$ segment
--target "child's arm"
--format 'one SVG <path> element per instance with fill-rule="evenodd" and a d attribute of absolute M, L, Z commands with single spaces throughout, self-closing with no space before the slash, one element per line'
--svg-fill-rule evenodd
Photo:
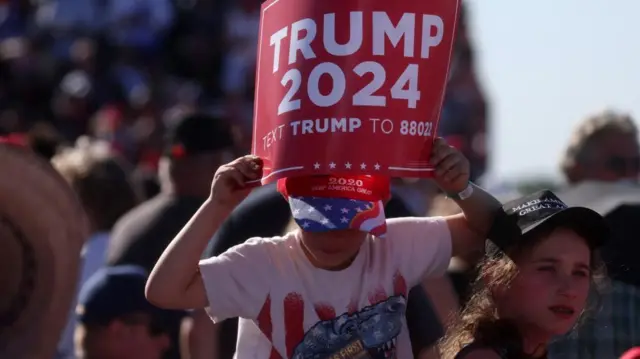
<path fill-rule="evenodd" d="M 469 162 L 457 149 L 449 146 L 443 139 L 439 138 L 434 141 L 431 158 L 431 162 L 434 167 L 434 180 L 444 192 L 453 197 L 463 192 L 462 198 L 455 199 L 464 213 L 458 215 L 442 217 L 416 217 L 396 218 L 387 220 L 387 236 L 390 240 L 384 241 L 388 247 L 387 251 L 400 268 L 400 272 L 409 285 L 414 286 L 426 276 L 442 276 L 445 272 L 452 256 L 484 249 L 483 245 L 488 232 L 501 208 L 500 202 L 487 192 L 469 183 Z"/>
<path fill-rule="evenodd" d="M 462 210 L 462 214 L 446 217 L 446 221 L 451 235 L 452 255 L 456 255 L 470 251 L 482 246 L 498 212 L 501 208 L 501 203 L 490 194 L 469 182 L 470 173 L 469 162 L 458 150 L 448 144 L 439 137 L 434 143 L 432 151 L 431 161 L 435 168 L 434 178 L 438 185 L 447 195 L 451 196 Z M 462 193 L 466 194 L 465 198 L 458 197 Z"/>
<path fill-rule="evenodd" d="M 473 193 L 470 197 L 463 200 L 458 199 L 454 199 L 464 213 L 445 217 L 451 235 L 452 249 L 452 256 L 464 255 L 477 250 L 484 250 L 484 245 L 487 235 L 496 215 L 501 208 L 500 202 L 481 188 L 471 184 L 469 185 L 473 187 Z"/>
<path fill-rule="evenodd" d="M 260 160 L 253 156 L 245 156 L 219 168 L 213 179 L 211 195 L 186 225 L 176 236 L 165 250 L 152 271 L 146 286 L 146 295 L 148 300 L 159 307 L 170 309 L 204 308 L 209 305 L 203 282 L 199 273 L 198 264 L 202 254 L 209 240 L 236 205 L 246 197 L 250 191 L 245 185 L 246 181 L 256 179 L 260 176 L 261 164 Z"/>

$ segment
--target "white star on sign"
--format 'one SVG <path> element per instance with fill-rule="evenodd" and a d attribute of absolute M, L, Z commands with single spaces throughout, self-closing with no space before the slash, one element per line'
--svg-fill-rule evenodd
<path fill-rule="evenodd" d="M 346 217 L 342 217 L 341 220 L 342 223 L 347 223 L 349 222 L 347 218 Z"/>
<path fill-rule="evenodd" d="M 330 211 L 332 210 L 332 206 L 327 204 L 327 205 L 324 206 L 324 210 L 326 211 Z"/>
<path fill-rule="evenodd" d="M 314 166 L 314 169 L 320 169 L 320 165 L 317 161 L 313 166 Z"/>
<path fill-rule="evenodd" d="M 361 163 L 360 167 L 363 171 L 364 170 L 367 168 L 367 165 L 364 163 Z"/>
<path fill-rule="evenodd" d="M 300 209 L 294 209 L 293 211 L 293 215 L 298 215 L 300 211 Z"/>
<path fill-rule="evenodd" d="M 334 162 L 331 162 L 329 165 L 330 169 L 335 169 L 336 165 Z"/>
<path fill-rule="evenodd" d="M 374 166 L 375 170 L 380 170 L 381 167 L 377 162 Z"/>
<path fill-rule="evenodd" d="M 304 222 L 302 226 L 303 228 L 307 228 L 311 225 L 307 222 Z"/>
<path fill-rule="evenodd" d="M 360 212 L 364 211 L 362 209 L 358 207 L 357 209 L 356 207 L 356 212 L 360 213 Z"/>
<path fill-rule="evenodd" d="M 329 224 L 329 220 L 326 218 L 324 218 L 321 222 L 322 224 L 326 226 L 327 225 Z"/>
<path fill-rule="evenodd" d="M 316 210 L 312 207 L 309 207 L 308 210 L 309 213 L 311 213 L 315 211 Z"/>
<path fill-rule="evenodd" d="M 342 207 L 341 212 L 346 214 L 347 213 L 349 212 L 349 209 L 345 208 L 343 208 Z"/>
<path fill-rule="evenodd" d="M 348 162 L 346 163 L 345 164 L 345 168 L 347 169 L 351 169 L 352 164 Z"/>

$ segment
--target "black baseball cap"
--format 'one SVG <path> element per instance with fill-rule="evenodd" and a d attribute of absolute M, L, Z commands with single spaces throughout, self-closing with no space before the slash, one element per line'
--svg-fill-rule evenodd
<path fill-rule="evenodd" d="M 496 218 L 489 233 L 488 237 L 500 250 L 505 251 L 527 239 L 531 232 L 545 228 L 566 227 L 572 229 L 586 240 L 588 245 L 593 249 L 600 247 L 605 243 L 609 235 L 609 230 L 607 222 L 600 214 L 586 207 L 570 207 L 549 190 L 543 190 L 505 203 Z"/>
<path fill-rule="evenodd" d="M 100 269 L 87 280 L 80 290 L 76 314 L 80 323 L 91 325 L 99 325 L 104 326 L 125 315 L 136 313 L 148 314 L 153 318 L 157 318 L 163 314 L 163 310 L 156 307 L 147 301 L 144 293 L 148 273 L 141 267 L 132 265 L 123 265 L 121 266 L 105 267 Z"/>
<path fill-rule="evenodd" d="M 232 131 L 227 122 L 222 119 L 202 113 L 195 113 L 193 114 L 188 114 L 179 119 L 176 123 L 169 127 L 165 144 L 164 155 L 173 158 L 179 158 L 187 156 L 220 151 L 230 149 L 234 144 Z"/>

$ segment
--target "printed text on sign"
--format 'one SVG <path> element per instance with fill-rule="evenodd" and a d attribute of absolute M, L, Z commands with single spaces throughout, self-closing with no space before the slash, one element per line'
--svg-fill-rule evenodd
<path fill-rule="evenodd" d="M 323 62 L 316 65 L 305 79 L 299 69 L 293 68 L 285 72 L 280 83 L 288 89 L 278 107 L 278 116 L 301 108 L 300 92 L 305 91 L 311 102 L 318 107 L 330 107 L 341 101 L 347 92 L 346 71 L 351 71 L 360 77 L 370 74 L 374 76 L 368 84 L 354 92 L 350 100 L 352 106 L 386 106 L 388 99 L 406 101 L 408 108 L 415 109 L 420 98 L 420 93 L 418 84 L 419 64 L 408 64 L 398 79 L 388 79 L 385 69 L 380 63 L 373 61 L 364 61 L 345 71 L 334 62 Z M 302 19 L 275 32 L 269 39 L 274 51 L 273 74 L 279 71 L 281 59 L 282 40 L 290 36 L 287 65 L 297 63 L 300 54 L 304 60 L 316 58 L 316 54 L 310 45 L 316 41 L 321 41 L 326 52 L 335 56 L 350 56 L 362 47 L 364 33 L 363 20 L 364 12 L 354 11 L 349 13 L 349 41 L 339 45 L 336 39 L 336 24 L 335 13 L 325 14 L 323 18 L 323 31 L 321 40 L 317 39 L 317 23 L 312 19 Z M 385 11 L 371 12 L 372 20 L 372 56 L 384 56 L 387 41 L 396 48 L 402 40 L 403 55 L 407 58 L 416 58 L 416 39 L 419 38 L 420 58 L 425 59 L 429 58 L 430 49 L 442 42 L 444 26 L 443 21 L 439 16 L 426 14 L 419 16 L 413 13 L 405 13 L 395 25 Z M 319 83 L 322 76 L 330 76 L 333 86 L 327 95 L 320 92 Z M 393 81 L 389 94 L 376 93 L 388 81 Z M 415 24 L 421 19 L 421 29 Z"/>
<path fill-rule="evenodd" d="M 282 139 L 284 135 L 283 131 L 289 131 L 290 136 L 295 136 L 320 133 L 332 133 L 347 132 L 351 133 L 363 129 L 363 121 L 358 118 L 337 118 L 326 118 L 295 120 L 286 125 L 280 125 L 263 136 L 263 148 L 267 149 L 278 141 Z M 396 129 L 392 120 L 387 119 L 369 118 L 369 125 L 364 127 L 365 130 L 370 129 L 371 133 L 381 133 L 389 135 L 397 131 L 404 136 L 421 136 L 428 137 L 432 136 L 433 126 L 433 122 L 423 121 L 414 121 L 404 120 L 400 121 L 399 129 Z"/>

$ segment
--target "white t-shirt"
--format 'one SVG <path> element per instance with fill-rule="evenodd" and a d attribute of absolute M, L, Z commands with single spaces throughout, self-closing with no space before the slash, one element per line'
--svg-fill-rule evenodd
<path fill-rule="evenodd" d="M 405 320 L 405 313 L 408 290 L 419 283 L 425 275 L 441 275 L 446 271 L 451 255 L 451 236 L 444 218 L 400 218 L 387 220 L 387 238 L 368 237 L 353 263 L 343 271 L 328 271 L 314 267 L 301 249 L 298 232 L 292 232 L 282 237 L 251 239 L 218 256 L 201 261 L 200 268 L 210 305 L 209 314 L 215 323 L 229 318 L 240 317 L 236 356 L 241 359 L 252 358 L 263 359 L 288 358 L 292 359 L 357 358 L 412 358 L 412 351 Z"/>

